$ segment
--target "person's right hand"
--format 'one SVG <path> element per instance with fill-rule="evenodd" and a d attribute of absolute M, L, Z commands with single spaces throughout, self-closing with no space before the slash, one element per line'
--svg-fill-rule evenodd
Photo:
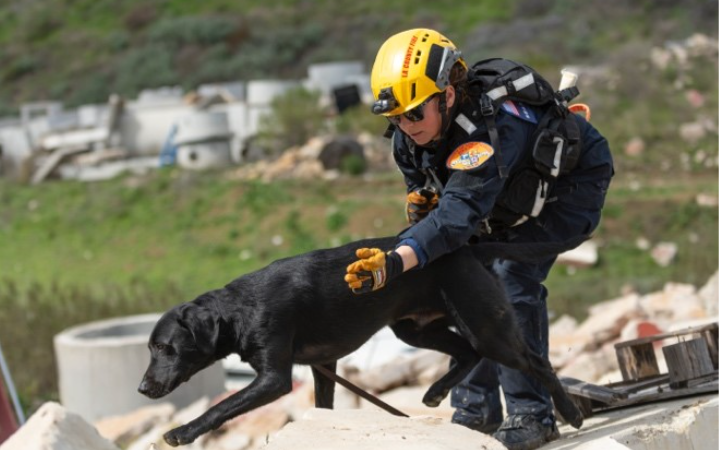
<path fill-rule="evenodd" d="M 347 266 L 344 279 L 353 293 L 360 294 L 374 291 L 383 287 L 390 281 L 403 273 L 403 261 L 401 257 L 398 253 L 391 251 L 387 253 L 378 248 L 361 248 L 356 250 L 356 255 L 358 260 Z"/>
<path fill-rule="evenodd" d="M 430 211 L 436 207 L 439 199 L 439 197 L 437 193 L 431 190 L 423 188 L 409 193 L 407 196 L 406 215 L 409 224 L 414 225 L 426 217 Z"/>

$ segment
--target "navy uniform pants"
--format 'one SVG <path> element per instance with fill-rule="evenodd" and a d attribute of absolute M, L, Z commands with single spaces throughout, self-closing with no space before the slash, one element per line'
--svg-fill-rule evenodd
<path fill-rule="evenodd" d="M 484 358 L 466 378 L 452 390 L 451 405 L 457 409 L 452 421 L 483 431 L 492 431 L 503 419 L 498 387 L 502 386 L 508 415 L 532 415 L 547 424 L 554 420 L 553 409 L 549 394 L 536 380 L 519 371 L 508 368 Z M 555 261 L 556 256 L 537 264 L 522 263 L 498 259 L 491 268 L 502 283 L 513 306 L 526 342 L 536 353 L 548 358 L 548 338 L 547 289 L 542 285 Z M 513 228 L 508 232 L 507 240 L 511 242 L 544 242 L 563 241 L 577 235 L 589 235 L 598 225 L 600 218 L 600 209 L 586 209 L 579 206 L 557 201 L 546 205 L 538 218 Z"/>

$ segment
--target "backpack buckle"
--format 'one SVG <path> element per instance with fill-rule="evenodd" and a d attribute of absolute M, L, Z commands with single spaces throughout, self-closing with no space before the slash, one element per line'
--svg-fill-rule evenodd
<path fill-rule="evenodd" d="M 494 113 L 494 108 L 491 98 L 486 95 L 482 95 L 480 101 L 481 112 L 483 116 L 492 116 Z"/>
<path fill-rule="evenodd" d="M 574 87 L 567 88 L 562 90 L 558 92 L 561 98 L 564 103 L 568 103 L 569 102 L 579 95 L 579 91 L 577 87 L 573 86 Z"/>

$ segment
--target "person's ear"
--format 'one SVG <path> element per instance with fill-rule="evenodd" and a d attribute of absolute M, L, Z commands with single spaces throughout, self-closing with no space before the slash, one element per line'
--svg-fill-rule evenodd
<path fill-rule="evenodd" d="M 455 102 L 456 98 L 456 91 L 454 87 L 455 86 L 449 85 L 446 89 L 446 102 L 447 108 L 452 108 Z"/>

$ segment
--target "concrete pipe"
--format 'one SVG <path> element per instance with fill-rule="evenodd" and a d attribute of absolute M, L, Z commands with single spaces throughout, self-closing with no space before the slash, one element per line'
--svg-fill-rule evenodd
<path fill-rule="evenodd" d="M 147 346 L 149 336 L 160 314 L 148 314 L 94 322 L 67 329 L 54 337 L 55 352 L 58 369 L 60 397 L 62 404 L 69 410 L 79 414 L 88 421 L 92 422 L 104 417 L 128 413 L 143 406 L 165 402 L 170 402 L 180 409 L 205 396 L 212 397 L 224 392 L 224 370 L 220 362 L 200 372 L 163 399 L 153 400 L 141 395 L 137 390 L 150 358 Z"/>
<path fill-rule="evenodd" d="M 228 168 L 232 163 L 230 142 L 226 140 L 224 141 L 200 142 L 201 143 L 183 144 L 178 146 L 177 155 L 177 162 L 178 166 L 186 169 L 199 170 L 218 168 Z"/>
<path fill-rule="evenodd" d="M 227 115 L 224 111 L 196 111 L 178 118 L 178 130 L 173 142 L 177 145 L 189 144 L 217 140 L 229 140 L 232 136 L 229 127 Z"/>

